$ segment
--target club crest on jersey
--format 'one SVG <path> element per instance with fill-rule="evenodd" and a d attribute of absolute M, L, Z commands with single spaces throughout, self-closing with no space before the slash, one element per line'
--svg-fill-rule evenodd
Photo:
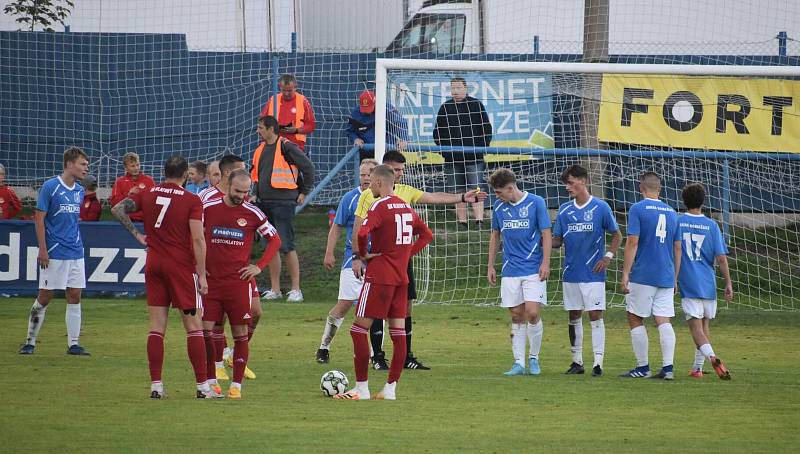
<path fill-rule="evenodd" d="M 79 203 L 81 202 L 79 193 L 74 193 L 74 199 L 75 203 Z"/>
<path fill-rule="evenodd" d="M 524 207 L 520 209 L 519 212 L 520 217 L 527 217 L 528 215 L 528 208 L 526 207 Z"/>
<path fill-rule="evenodd" d="M 242 218 L 238 218 L 236 222 L 240 227 L 244 227 L 248 224 L 247 223 L 246 219 Z"/>
<path fill-rule="evenodd" d="M 211 233 L 213 238 L 222 238 L 238 240 L 243 240 L 245 235 L 244 236 L 244 231 L 237 229 L 225 227 L 213 227 Z"/>
<path fill-rule="evenodd" d="M 593 218 L 593 211 L 587 211 L 585 212 L 584 213 L 584 221 L 587 222 L 591 222 Z"/>
<path fill-rule="evenodd" d="M 143 183 L 141 183 L 137 186 L 141 189 L 144 189 L 145 188 L 145 184 Z"/>

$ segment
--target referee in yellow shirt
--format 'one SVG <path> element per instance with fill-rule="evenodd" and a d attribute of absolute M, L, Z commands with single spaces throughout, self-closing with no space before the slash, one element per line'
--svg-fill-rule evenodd
<path fill-rule="evenodd" d="M 460 194 L 454 194 L 441 192 L 433 193 L 424 192 L 412 186 L 400 183 L 404 172 L 406 159 L 402 153 L 396 150 L 386 151 L 383 157 L 383 163 L 392 167 L 395 173 L 394 194 L 409 204 L 434 204 L 447 205 L 467 202 L 472 203 L 481 202 L 486 199 L 487 193 L 476 189 Z M 411 301 L 416 299 L 416 292 L 412 264 L 409 260 L 408 275 L 409 280 L 408 289 L 408 315 L 405 319 L 405 325 L 407 348 L 407 355 L 404 368 L 411 369 L 429 370 L 430 368 L 421 363 L 414 355 L 411 348 L 412 342 L 412 332 Z M 389 370 L 385 358 L 385 354 L 382 349 L 383 333 L 383 320 L 375 320 L 370 330 L 370 339 L 373 351 L 373 368 L 377 370 Z M 357 244 L 358 231 L 372 203 L 376 200 L 371 191 L 363 191 L 359 198 L 354 221 L 352 235 L 353 244 Z M 352 263 L 353 270 L 357 277 L 363 277 L 364 269 L 364 264 L 354 255 Z"/>

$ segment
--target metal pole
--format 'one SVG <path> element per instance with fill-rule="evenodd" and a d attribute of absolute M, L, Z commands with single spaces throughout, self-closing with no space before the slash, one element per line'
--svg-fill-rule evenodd
<path fill-rule="evenodd" d="M 609 0 L 585 0 L 584 7 L 583 52 L 582 62 L 591 63 L 608 63 L 609 15 Z M 602 75 L 598 74 L 587 74 L 582 77 L 583 82 L 581 112 L 581 144 L 583 148 L 599 149 L 598 133 Z M 592 194 L 603 197 L 606 162 L 604 158 L 597 157 L 588 159 L 584 162 L 589 174 L 589 190 Z"/>
<path fill-rule="evenodd" d="M 723 237 L 728 245 L 730 237 L 729 235 L 729 231 L 731 219 L 730 200 L 730 175 L 729 162 L 728 158 L 723 160 L 722 191 L 721 197 L 722 207 L 722 229 Z"/>
<path fill-rule="evenodd" d="M 538 59 L 540 51 L 540 40 L 539 35 L 534 35 L 533 44 L 533 50 L 534 60 Z"/>
<path fill-rule="evenodd" d="M 271 65 L 272 73 L 273 112 L 274 117 L 278 120 L 279 101 L 279 97 L 277 95 L 279 92 L 279 87 L 278 83 L 279 77 L 279 59 L 277 56 L 273 56 Z"/>
<path fill-rule="evenodd" d="M 778 55 L 782 57 L 787 56 L 787 44 L 788 36 L 786 31 L 780 31 L 777 36 L 778 42 Z"/>

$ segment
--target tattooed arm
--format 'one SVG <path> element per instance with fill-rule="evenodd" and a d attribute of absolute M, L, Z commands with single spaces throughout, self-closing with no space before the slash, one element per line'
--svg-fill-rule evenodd
<path fill-rule="evenodd" d="M 138 241 L 143 245 L 147 247 L 146 236 L 139 231 L 134 225 L 128 214 L 137 211 L 137 207 L 135 201 L 129 198 L 125 198 L 114 206 L 111 210 L 112 214 L 115 216 L 125 229 L 129 231 L 134 237 Z"/>

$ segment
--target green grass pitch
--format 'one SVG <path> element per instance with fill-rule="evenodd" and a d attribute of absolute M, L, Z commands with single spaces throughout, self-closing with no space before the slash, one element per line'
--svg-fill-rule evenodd
<path fill-rule="evenodd" d="M 4 395 L 0 421 L 6 435 L 0 452 L 181 452 L 185 451 L 268 452 L 453 452 L 644 452 L 778 452 L 795 450 L 800 440 L 797 430 L 800 413 L 800 392 L 797 348 L 800 314 L 725 310 L 712 326 L 713 345 L 732 370 L 734 380 L 725 383 L 711 374 L 700 380 L 685 376 L 694 356 L 687 327 L 677 318 L 676 381 L 627 380 L 615 377 L 634 363 L 623 312 L 617 308 L 607 313 L 607 352 L 604 377 L 562 375 L 570 361 L 565 315 L 559 307 L 545 310 L 541 377 L 504 377 L 500 374 L 511 365 L 507 314 L 500 308 L 420 305 L 415 308 L 415 352 L 434 369 L 430 371 L 405 371 L 398 387 L 398 401 L 342 402 L 323 397 L 318 388 L 320 375 L 330 369 L 341 369 L 354 381 L 351 343 L 347 330 L 352 314 L 333 343 L 331 365 L 317 365 L 313 358 L 330 301 L 316 299 L 299 304 L 269 303 L 251 347 L 251 366 L 259 377 L 244 384 L 242 401 L 198 401 L 193 398 L 193 376 L 187 359 L 182 326 L 174 310 L 167 333 L 164 379 L 168 395 L 164 401 L 150 401 L 145 345 L 148 321 L 143 300 L 85 300 L 82 342 L 93 354 L 90 358 L 65 356 L 64 300 L 53 300 L 34 356 L 18 356 L 17 349 L 24 336 L 31 299 L 1 299 L 0 361 L 4 366 Z M 661 365 L 657 331 L 649 324 L 651 365 Z M 371 372 L 371 387 L 375 393 L 385 380 L 385 373 Z M 584 335 L 589 344 L 590 330 L 587 321 Z M 583 357 L 591 363 L 591 353 L 587 347 Z"/>

